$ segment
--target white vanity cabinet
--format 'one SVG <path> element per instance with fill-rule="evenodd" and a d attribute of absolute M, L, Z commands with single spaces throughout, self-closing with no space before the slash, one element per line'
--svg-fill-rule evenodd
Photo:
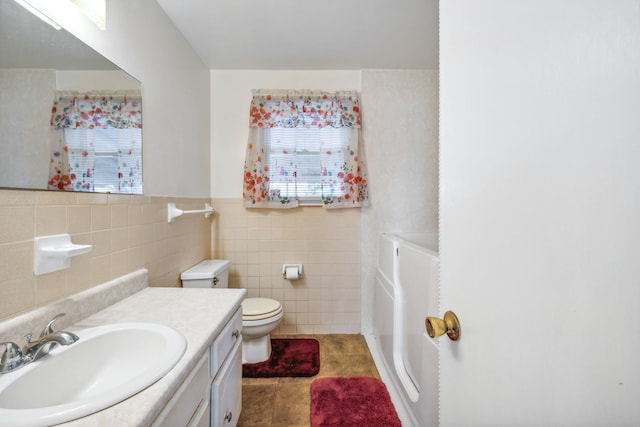
<path fill-rule="evenodd" d="M 235 427 L 240 414 L 242 397 L 241 391 L 242 377 L 241 341 L 242 313 L 240 307 L 234 314 L 211 344 L 208 351 L 202 356 L 195 368 L 153 423 L 152 427 Z"/>

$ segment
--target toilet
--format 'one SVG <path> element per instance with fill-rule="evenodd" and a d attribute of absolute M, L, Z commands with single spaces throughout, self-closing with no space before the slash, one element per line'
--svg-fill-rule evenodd
<path fill-rule="evenodd" d="M 279 301 L 269 298 L 245 298 L 242 304 L 243 315 L 242 330 L 242 357 L 243 363 L 255 363 L 267 360 L 271 354 L 271 344 L 270 333 L 278 326 L 284 314 L 282 306 Z M 182 287 L 187 288 L 227 288 L 230 260 L 205 260 L 185 271 L 181 275 Z"/>

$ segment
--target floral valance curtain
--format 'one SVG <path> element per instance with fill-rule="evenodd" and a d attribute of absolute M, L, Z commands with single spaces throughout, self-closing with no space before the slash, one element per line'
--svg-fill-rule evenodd
<path fill-rule="evenodd" d="M 142 128 L 141 97 L 139 92 L 133 91 L 80 93 L 74 91 L 56 92 L 52 109 L 51 126 L 58 129 L 67 128 L 105 128 L 109 127 L 121 129 L 130 128 Z"/>
<path fill-rule="evenodd" d="M 300 127 L 310 128 L 311 127 L 322 128 L 326 126 L 337 127 L 348 127 L 361 128 L 360 106 L 358 93 L 345 91 L 332 93 L 313 91 L 262 91 L 254 91 L 250 109 L 251 127 L 283 127 L 287 128 Z"/>
<path fill-rule="evenodd" d="M 359 207 L 368 206 L 368 189 L 361 136 L 361 113 L 358 92 L 344 91 L 331 93 L 315 91 L 255 90 L 250 107 L 249 139 L 246 151 L 243 198 L 245 207 L 261 208 L 290 208 L 299 206 L 300 193 L 283 195 L 279 188 L 301 188 L 318 187 L 317 197 L 325 208 Z M 280 141 L 282 133 L 274 132 L 275 128 L 323 129 L 328 127 L 343 128 L 346 141 L 339 148 L 321 138 L 317 141 L 318 161 L 316 172 L 310 171 L 305 158 L 304 168 L 300 147 L 291 148 L 291 141 Z M 270 157 L 280 159 L 277 168 Z"/>

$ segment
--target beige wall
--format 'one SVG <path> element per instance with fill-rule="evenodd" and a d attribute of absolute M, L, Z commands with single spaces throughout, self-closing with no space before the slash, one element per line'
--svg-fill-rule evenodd
<path fill-rule="evenodd" d="M 231 260 L 230 287 L 247 288 L 249 297 L 271 297 L 283 302 L 285 315 L 276 333 L 288 334 L 317 333 L 360 333 L 360 209 L 338 209 L 330 210 L 317 207 L 306 207 L 282 210 L 262 209 L 245 209 L 239 199 L 212 199 L 217 212 L 212 228 L 213 252 L 216 258 Z M 303 263 L 304 277 L 294 282 L 282 279 L 282 263 Z"/>
<path fill-rule="evenodd" d="M 76 193 L 63 193 L 40 191 L 0 190 L 0 286 L 0 319 L 13 316 L 89 287 L 97 285 L 142 267 L 149 268 L 151 286 L 179 286 L 179 274 L 188 267 L 210 256 L 210 235 L 211 219 L 205 219 L 203 215 L 184 216 L 169 225 L 166 216 L 167 202 L 174 202 L 183 209 L 203 209 L 206 199 L 195 199 Z M 94 245 L 90 253 L 72 258 L 71 268 L 37 276 L 33 272 L 34 237 L 70 233 L 74 243 Z"/>

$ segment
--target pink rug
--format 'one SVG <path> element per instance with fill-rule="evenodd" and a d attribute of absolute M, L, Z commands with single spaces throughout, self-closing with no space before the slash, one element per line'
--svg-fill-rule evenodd
<path fill-rule="evenodd" d="M 401 423 L 385 385 L 379 379 L 368 377 L 337 377 L 333 378 L 320 378 L 313 381 L 311 385 L 311 412 L 310 417 L 311 427 L 326 427 L 333 426 L 338 427 L 356 426 L 360 427 L 369 426 L 400 427 Z"/>

